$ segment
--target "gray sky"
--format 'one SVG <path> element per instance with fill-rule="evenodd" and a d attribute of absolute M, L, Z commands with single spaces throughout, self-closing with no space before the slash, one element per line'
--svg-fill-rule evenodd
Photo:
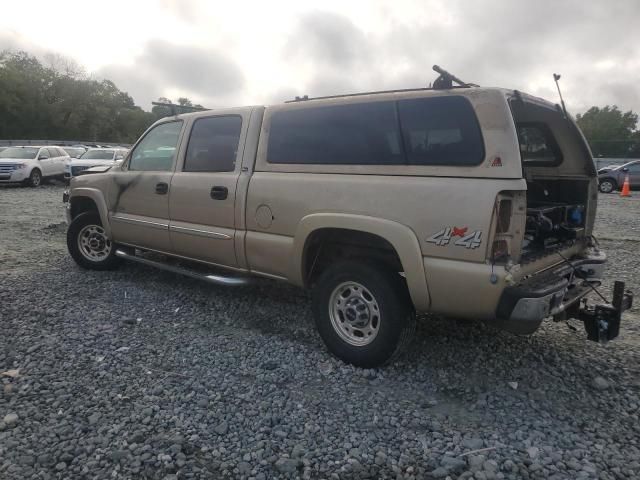
<path fill-rule="evenodd" d="M 622 109 L 640 111 L 640 0 L 474 0 L 396 0 L 392 1 L 326 0 L 316 2 L 286 0 L 263 2 L 176 0 L 111 0 L 107 3 L 88 0 L 59 0 L 48 2 L 24 0 L 3 3 L 0 21 L 0 48 L 24 49 L 41 57 L 48 51 L 76 60 L 94 77 L 111 79 L 145 109 L 161 95 L 174 99 L 184 95 L 208 107 L 281 102 L 296 95 L 326 95 L 368 90 L 421 87 L 436 78 L 430 67 L 437 63 L 464 80 L 486 86 L 515 88 L 556 101 L 557 95 L 552 78 L 553 72 L 562 73 L 561 87 L 569 108 L 575 115 L 592 105 L 616 104 Z"/>

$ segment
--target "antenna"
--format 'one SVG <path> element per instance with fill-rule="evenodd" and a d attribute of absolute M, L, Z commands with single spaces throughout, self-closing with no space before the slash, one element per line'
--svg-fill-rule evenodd
<path fill-rule="evenodd" d="M 560 74 L 553 73 L 553 77 L 556 84 L 559 95 L 561 101 L 561 105 L 564 113 L 567 118 L 568 118 L 568 114 L 566 108 L 561 92 L 558 81 L 562 78 Z"/>

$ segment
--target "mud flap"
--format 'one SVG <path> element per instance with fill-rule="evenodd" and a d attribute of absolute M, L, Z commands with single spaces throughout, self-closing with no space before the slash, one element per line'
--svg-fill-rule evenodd
<path fill-rule="evenodd" d="M 625 291 L 625 283 L 620 281 L 614 281 L 613 298 L 611 304 L 604 304 L 588 305 L 585 303 L 581 308 L 578 303 L 570 318 L 576 318 L 584 322 L 585 329 L 589 340 L 600 342 L 606 342 L 614 339 L 618 337 L 622 313 L 632 307 L 633 295 L 629 290 Z"/>

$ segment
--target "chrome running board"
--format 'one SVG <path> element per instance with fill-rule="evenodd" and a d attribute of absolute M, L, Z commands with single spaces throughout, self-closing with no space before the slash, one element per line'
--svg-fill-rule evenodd
<path fill-rule="evenodd" d="M 249 278 L 226 276 L 206 273 L 202 273 L 192 270 L 145 258 L 127 252 L 118 248 L 114 254 L 118 257 L 136 262 L 161 269 L 193 278 L 215 284 L 229 286 L 239 286 L 249 284 Z"/>

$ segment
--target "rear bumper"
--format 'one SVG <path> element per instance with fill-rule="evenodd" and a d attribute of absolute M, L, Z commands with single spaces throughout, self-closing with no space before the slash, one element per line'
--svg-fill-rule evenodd
<path fill-rule="evenodd" d="M 606 261 L 606 256 L 602 251 L 583 258 L 575 258 L 526 279 L 514 286 L 508 287 L 502 292 L 496 312 L 498 326 L 503 329 L 518 334 L 526 334 L 533 333 L 540 325 L 545 318 L 560 314 L 578 301 L 592 290 L 590 286 L 599 285 L 603 274 Z"/>

